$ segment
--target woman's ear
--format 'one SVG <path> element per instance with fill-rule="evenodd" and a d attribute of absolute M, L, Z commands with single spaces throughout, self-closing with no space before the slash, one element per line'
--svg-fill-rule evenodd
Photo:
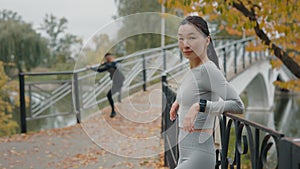
<path fill-rule="evenodd" d="M 211 40 L 210 36 L 207 36 L 207 47 L 209 45 Z"/>

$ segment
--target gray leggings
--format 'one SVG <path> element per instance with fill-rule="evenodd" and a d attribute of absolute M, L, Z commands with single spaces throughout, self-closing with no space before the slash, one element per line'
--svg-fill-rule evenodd
<path fill-rule="evenodd" d="M 212 136 L 211 137 L 208 133 L 202 132 L 196 132 L 188 133 L 180 129 L 179 132 L 179 160 L 176 169 L 214 169 L 215 167 L 215 163 L 216 159 L 214 143 Z"/>

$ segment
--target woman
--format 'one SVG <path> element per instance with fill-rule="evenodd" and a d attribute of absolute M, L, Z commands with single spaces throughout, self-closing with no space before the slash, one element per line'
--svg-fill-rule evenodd
<path fill-rule="evenodd" d="M 106 53 L 105 56 L 106 62 L 102 63 L 98 68 L 88 67 L 88 68 L 98 72 L 100 73 L 106 71 L 107 71 L 110 73 L 110 77 L 112 80 L 112 88 L 108 91 L 107 96 L 109 102 L 111 107 L 111 112 L 110 117 L 112 118 L 116 116 L 116 113 L 114 105 L 114 101 L 112 97 L 115 93 L 119 92 L 120 95 L 121 93 L 121 89 L 123 85 L 125 78 L 122 72 L 121 71 L 121 63 L 115 61 L 115 59 L 111 53 Z"/>
<path fill-rule="evenodd" d="M 177 92 L 177 99 L 172 105 L 170 112 L 170 120 L 175 120 L 178 113 L 179 127 L 179 160 L 176 169 L 211 169 L 215 168 L 215 153 L 214 142 L 212 136 L 215 116 L 216 116 L 224 112 L 239 113 L 243 113 L 244 109 L 244 106 L 239 96 L 230 84 L 226 80 L 223 74 L 218 67 L 218 60 L 211 39 L 208 27 L 206 21 L 202 18 L 198 16 L 187 16 L 181 23 L 178 30 L 178 45 L 181 51 L 186 58 L 189 59 L 190 69 L 183 79 Z"/>

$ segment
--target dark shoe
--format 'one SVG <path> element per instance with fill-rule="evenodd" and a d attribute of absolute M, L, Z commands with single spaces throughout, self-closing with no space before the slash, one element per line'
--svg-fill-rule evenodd
<path fill-rule="evenodd" d="M 116 116 L 116 112 L 112 111 L 114 112 L 111 112 L 110 117 L 112 118 Z"/>

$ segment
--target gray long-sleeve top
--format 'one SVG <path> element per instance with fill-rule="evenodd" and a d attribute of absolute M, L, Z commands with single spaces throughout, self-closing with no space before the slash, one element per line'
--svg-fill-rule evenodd
<path fill-rule="evenodd" d="M 190 69 L 184 77 L 178 89 L 177 94 L 177 100 L 179 104 L 178 116 L 179 120 L 179 127 L 183 127 L 183 121 L 186 114 L 194 103 L 198 103 L 201 98 L 207 100 L 205 112 L 199 112 L 196 118 L 194 126 L 195 129 L 204 129 L 213 128 L 214 117 L 219 114 L 224 112 L 243 113 L 244 111 L 244 105 L 239 96 L 231 85 L 228 83 L 223 74 L 216 66 L 212 61 L 208 61 L 195 68 Z"/>
<path fill-rule="evenodd" d="M 93 70 L 98 72 L 100 73 L 106 71 L 108 71 L 110 73 L 110 77 L 114 82 L 115 83 L 120 83 L 122 84 L 125 78 L 121 70 L 120 71 L 121 67 L 122 67 L 120 63 L 118 62 L 112 61 L 114 62 L 106 62 L 102 64 L 97 68 L 92 68 Z"/>

